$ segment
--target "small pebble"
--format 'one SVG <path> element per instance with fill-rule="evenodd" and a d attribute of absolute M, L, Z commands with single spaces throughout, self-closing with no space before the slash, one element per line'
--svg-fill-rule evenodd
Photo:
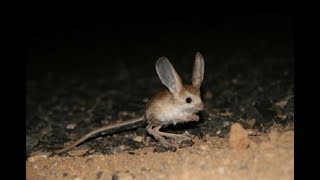
<path fill-rule="evenodd" d="M 207 145 L 200 145 L 200 149 L 204 151 L 205 151 L 209 150 L 209 146 Z"/>
<path fill-rule="evenodd" d="M 72 130 L 73 129 L 78 125 L 75 123 L 70 123 L 72 124 L 68 124 L 66 127 L 66 129 Z"/>
<path fill-rule="evenodd" d="M 135 155 L 135 152 L 128 152 L 128 154 L 133 155 Z"/>
<path fill-rule="evenodd" d="M 288 100 L 284 100 L 280 101 L 274 104 L 282 108 L 284 108 L 288 102 Z"/>
<path fill-rule="evenodd" d="M 141 171 L 150 171 L 150 169 L 145 167 L 143 167 L 142 166 Z"/>
<path fill-rule="evenodd" d="M 252 119 L 247 119 L 246 123 L 248 124 L 251 129 L 254 125 L 256 121 L 256 119 L 254 118 L 250 118 Z"/>
<path fill-rule="evenodd" d="M 143 141 L 143 137 L 141 136 L 135 136 L 137 137 L 133 138 L 134 141 L 141 142 Z"/>
<path fill-rule="evenodd" d="M 204 96 L 206 100 L 207 99 L 209 100 L 212 99 L 213 95 L 211 91 L 206 91 Z"/>
<path fill-rule="evenodd" d="M 112 180 L 118 180 L 119 178 L 120 177 L 116 174 L 113 174 L 112 176 Z"/>
<path fill-rule="evenodd" d="M 219 135 L 221 132 L 221 130 L 219 130 L 215 132 L 217 133 L 215 134 Z"/>
<path fill-rule="evenodd" d="M 92 154 L 96 151 L 93 149 L 88 152 L 91 154 Z"/>
<path fill-rule="evenodd" d="M 225 117 L 229 117 L 233 115 L 233 113 L 231 112 L 226 111 L 228 112 L 219 113 L 219 115 Z"/>
<path fill-rule="evenodd" d="M 284 120 L 288 117 L 286 115 L 279 114 L 275 117 L 281 118 L 279 119 Z"/>
<path fill-rule="evenodd" d="M 184 140 L 179 144 L 179 148 L 190 147 L 194 144 L 194 142 L 190 140 Z"/>
<path fill-rule="evenodd" d="M 100 171 L 96 174 L 96 179 L 100 179 L 102 175 L 102 173 L 104 172 Z"/>
<path fill-rule="evenodd" d="M 236 85 L 237 83 L 238 85 L 238 79 L 234 78 L 232 80 L 232 84 Z"/>
<path fill-rule="evenodd" d="M 205 136 L 205 140 L 209 141 L 211 138 L 210 134 L 206 134 Z"/>
<path fill-rule="evenodd" d="M 122 151 L 126 149 L 127 147 L 125 145 L 121 145 L 118 147 L 120 151 Z"/>

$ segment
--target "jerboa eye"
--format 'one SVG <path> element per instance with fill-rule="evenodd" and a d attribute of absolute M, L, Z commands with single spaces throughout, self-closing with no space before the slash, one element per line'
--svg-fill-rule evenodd
<path fill-rule="evenodd" d="M 192 100 L 189 96 L 187 99 L 186 97 L 186 102 L 189 103 L 193 102 L 192 101 Z"/>

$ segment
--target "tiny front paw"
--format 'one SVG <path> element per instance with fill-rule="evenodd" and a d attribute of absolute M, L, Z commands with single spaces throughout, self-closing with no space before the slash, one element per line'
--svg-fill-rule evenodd
<path fill-rule="evenodd" d="M 188 119 L 191 121 L 198 121 L 199 120 L 199 116 L 194 114 L 192 114 L 188 116 Z"/>

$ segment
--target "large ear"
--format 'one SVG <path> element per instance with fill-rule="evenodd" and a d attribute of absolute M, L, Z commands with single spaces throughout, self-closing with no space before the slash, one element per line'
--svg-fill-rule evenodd
<path fill-rule="evenodd" d="M 168 88 L 171 93 L 179 93 L 183 88 L 182 80 L 181 79 L 172 65 L 166 57 L 161 57 L 157 60 L 156 65 L 156 70 L 159 77 L 162 83 Z"/>
<path fill-rule="evenodd" d="M 203 57 L 200 52 L 197 52 L 195 58 L 194 66 L 193 69 L 192 82 L 193 86 L 200 88 L 202 82 L 204 77 L 204 69 L 205 65 Z"/>

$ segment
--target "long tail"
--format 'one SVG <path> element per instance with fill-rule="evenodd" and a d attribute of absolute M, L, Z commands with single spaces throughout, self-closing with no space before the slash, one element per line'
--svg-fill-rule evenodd
<path fill-rule="evenodd" d="M 105 126 L 92 131 L 86 134 L 78 140 L 72 144 L 64 148 L 54 151 L 55 154 L 59 154 L 69 150 L 70 149 L 74 147 L 83 142 L 92 136 L 99 133 L 115 128 L 119 128 L 124 126 L 136 123 L 144 120 L 145 119 L 144 116 L 143 116 L 123 122 L 116 124 Z"/>

